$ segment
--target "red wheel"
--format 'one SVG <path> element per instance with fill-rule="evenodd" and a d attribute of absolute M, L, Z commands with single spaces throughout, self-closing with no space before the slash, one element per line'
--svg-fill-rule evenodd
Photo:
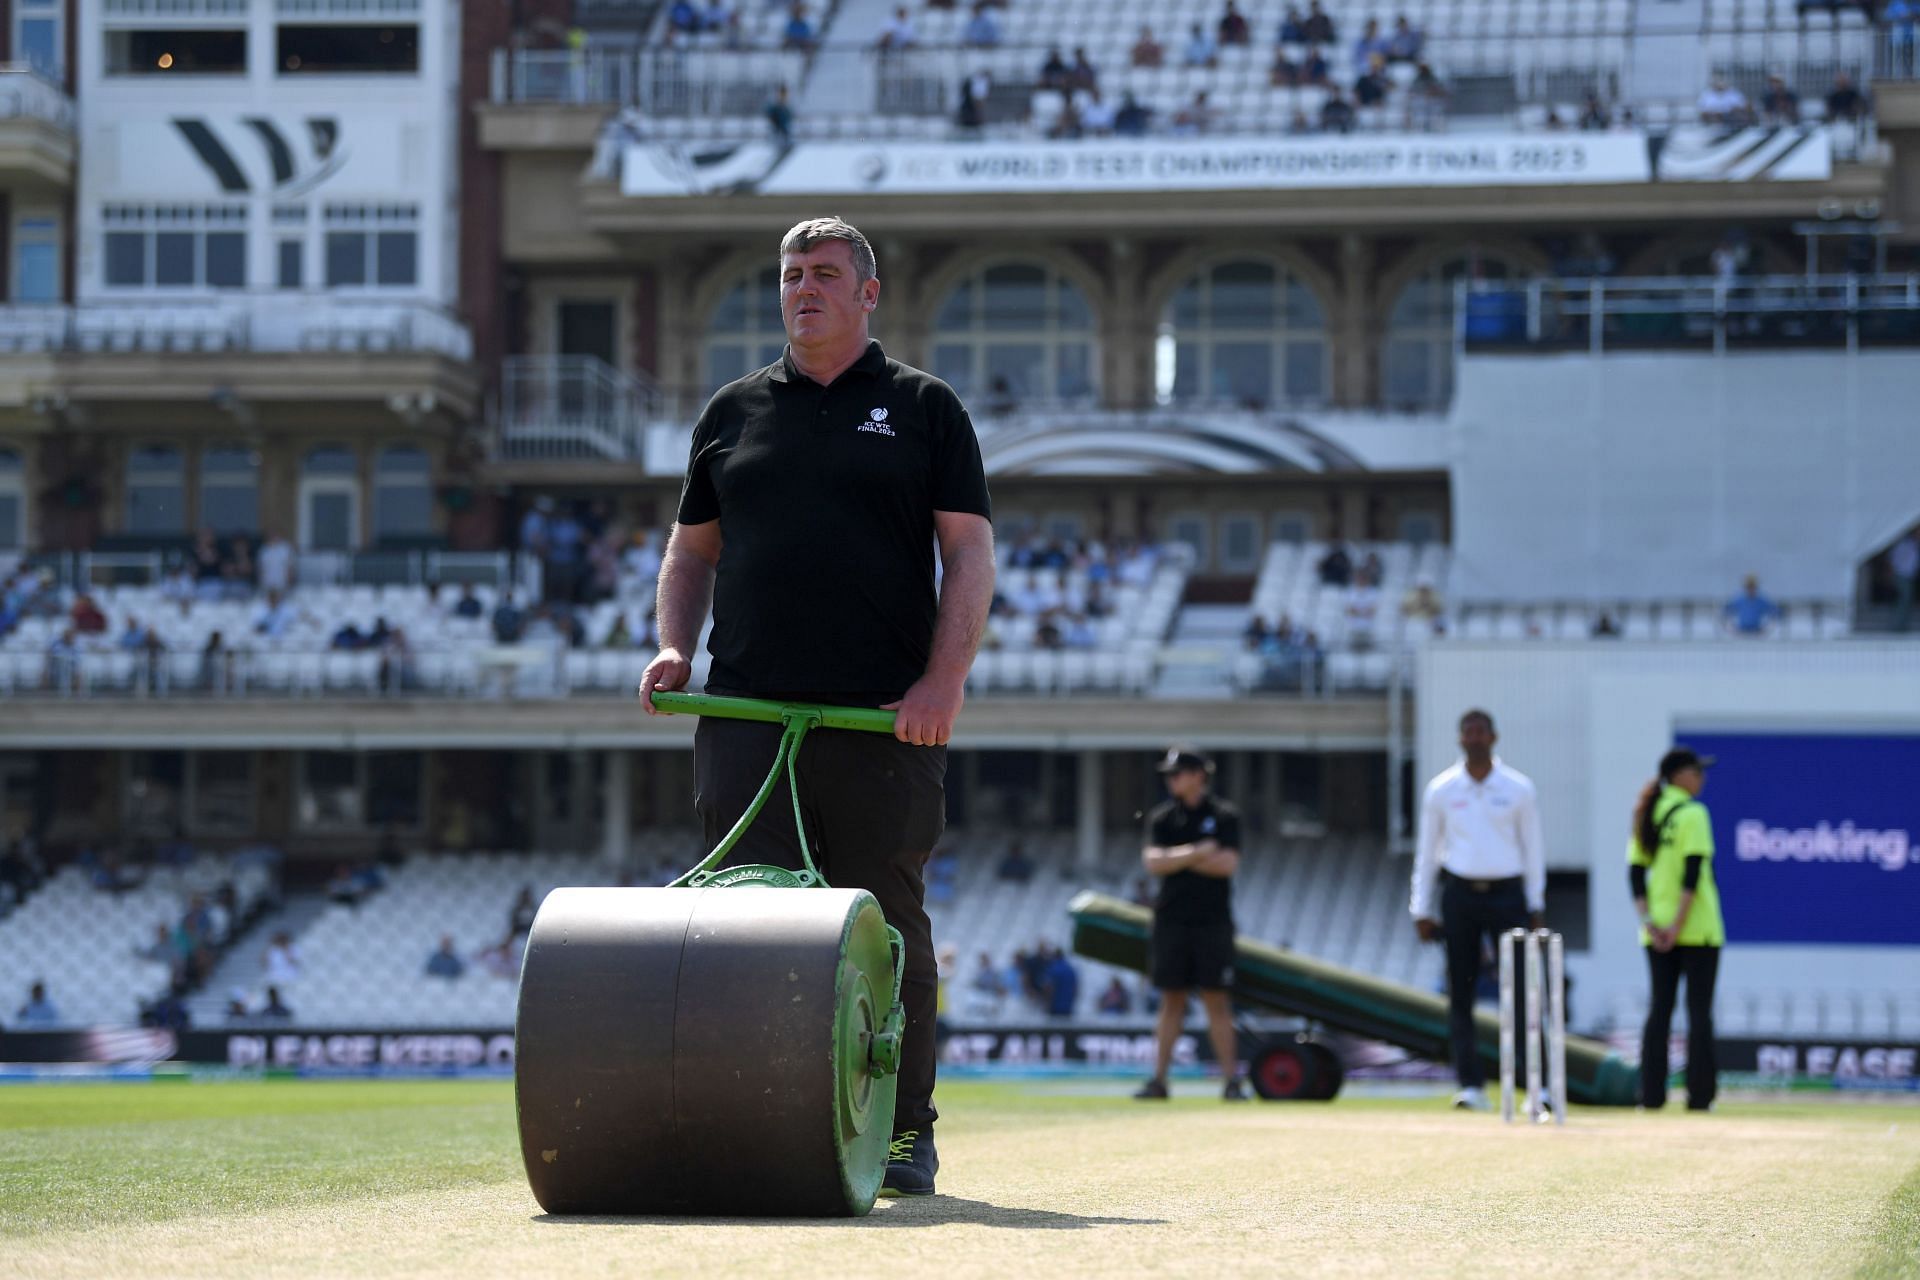
<path fill-rule="evenodd" d="M 1319 1065 L 1310 1045 L 1303 1042 L 1285 1042 L 1269 1046 L 1258 1053 L 1251 1063 L 1250 1080 L 1257 1094 L 1266 1100 L 1301 1100 L 1315 1097 Z"/>
<path fill-rule="evenodd" d="M 1315 1041 L 1307 1041 L 1301 1045 L 1316 1064 L 1316 1081 L 1312 1097 L 1316 1100 L 1331 1100 L 1336 1097 L 1344 1081 L 1344 1068 L 1338 1054 L 1328 1045 Z"/>

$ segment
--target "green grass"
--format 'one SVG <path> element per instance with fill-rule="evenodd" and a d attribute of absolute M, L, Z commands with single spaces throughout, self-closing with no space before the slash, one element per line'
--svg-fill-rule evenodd
<path fill-rule="evenodd" d="M 1127 1101 L 1127 1084 L 952 1082 L 941 1085 L 942 1197 L 887 1206 L 869 1221 L 837 1224 L 625 1224 L 593 1232 L 542 1222 L 522 1180 L 509 1084 L 502 1082 L 267 1081 L 0 1087 L 0 1260 L 0 1275 L 149 1275 L 154 1249 L 209 1248 L 192 1269 L 207 1276 L 474 1274 L 536 1267 L 557 1278 L 663 1265 L 670 1247 L 688 1274 L 730 1269 L 812 1276 L 840 1270 L 847 1250 L 874 1247 L 869 1227 L 918 1227 L 909 1243 L 888 1231 L 892 1250 L 942 1274 L 1098 1276 L 1141 1271 L 1186 1272 L 1205 1258 L 1216 1275 L 1315 1267 L 1315 1259 L 1338 1257 L 1348 1275 L 1397 1275 L 1404 1258 L 1433 1256 L 1432 1274 L 1478 1274 L 1507 1265 L 1554 1276 L 1605 1273 L 1616 1249 L 1663 1260 L 1647 1274 L 1855 1275 L 1873 1280 L 1920 1276 L 1920 1107 L 1814 1101 L 1729 1103 L 1713 1117 L 1577 1111 L 1564 1132 L 1530 1133 L 1422 1100 L 1349 1098 L 1332 1105 L 1222 1107 L 1198 1081 L 1153 1107 Z"/>

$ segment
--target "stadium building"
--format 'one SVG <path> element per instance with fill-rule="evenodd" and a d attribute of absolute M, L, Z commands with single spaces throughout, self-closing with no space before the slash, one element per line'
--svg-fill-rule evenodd
<path fill-rule="evenodd" d="M 229 929 L 186 998 L 198 1023 L 223 1027 L 229 988 L 258 985 L 261 949 L 283 932 L 302 950 L 295 1026 L 505 1028 L 514 984 L 473 968 L 449 989 L 420 970 L 442 934 L 469 955 L 499 945 L 521 885 L 645 882 L 694 858 L 687 724 L 637 714 L 653 579 L 698 408 L 715 388 L 780 356 L 776 244 L 796 220 L 836 212 L 874 239 L 883 289 L 874 329 L 890 354 L 949 380 L 970 406 L 993 488 L 1006 604 L 977 663 L 950 773 L 952 870 L 932 898 L 937 940 L 972 958 L 1064 938 L 1063 904 L 1077 886 L 1130 892 L 1154 755 L 1175 739 L 1207 746 L 1254 833 L 1240 899 L 1244 933 L 1427 988 L 1440 968 L 1405 917 L 1413 810 L 1468 704 L 1495 709 L 1509 760 L 1539 780 L 1549 833 L 1549 920 L 1567 936 L 1582 1029 L 1631 1029 L 1645 997 L 1621 862 L 1630 797 L 1676 734 L 1753 761 L 1728 806 L 1725 1034 L 1919 1042 L 1910 863 L 1890 852 L 1920 816 L 1889 781 L 1920 759 L 1920 667 L 1890 551 L 1920 520 L 1908 404 L 1920 388 L 1920 95 L 1909 32 L 1773 0 L 1334 3 L 1332 44 L 1275 40 L 1281 7 L 1249 5 L 1250 39 L 1193 49 L 1180 32 L 1216 29 L 1215 5 L 1053 0 L 913 11 L 913 38 L 879 46 L 895 5 L 847 0 L 806 18 L 752 4 L 719 30 L 677 31 L 675 6 L 590 0 L 464 6 L 443 0 L 11 0 L 0 113 L 5 306 L 0 357 L 0 839 L 33 852 L 0 925 L 0 1001 L 45 976 L 74 1024 L 129 1023 L 168 986 L 168 964 L 134 954 L 195 895 L 231 881 Z M 1724 606 L 1751 572 L 1778 606 L 1759 637 L 1732 633 Z M 1356 47 L 1367 19 L 1405 11 L 1412 42 Z M 1766 780 L 1818 774 L 1801 806 L 1773 814 Z M 1739 910 L 1740 889 L 1825 904 L 1813 911 Z M 955 1011 L 988 1026 L 1032 1016 L 1013 1006 Z M 1808 755 L 1857 761 L 1850 783 L 1812 769 Z"/>

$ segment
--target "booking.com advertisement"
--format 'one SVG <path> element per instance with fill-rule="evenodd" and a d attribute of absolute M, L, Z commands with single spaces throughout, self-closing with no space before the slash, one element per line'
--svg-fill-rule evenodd
<path fill-rule="evenodd" d="M 1920 753 L 1920 736 L 1688 732 L 1682 729 L 1674 739 L 1716 759 L 1701 798 L 1711 813 L 1715 844 L 1714 873 L 1719 886 L 1729 943 L 1920 945 Z"/>

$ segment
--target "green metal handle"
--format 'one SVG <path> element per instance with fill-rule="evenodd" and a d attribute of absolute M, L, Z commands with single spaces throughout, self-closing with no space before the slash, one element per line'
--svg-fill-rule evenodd
<path fill-rule="evenodd" d="M 669 714 L 691 714 L 783 724 L 796 713 L 816 714 L 815 727 L 893 734 L 897 712 L 872 708 L 831 706 L 695 693 L 655 690 L 653 700 L 656 708 Z"/>
<path fill-rule="evenodd" d="M 787 887 L 830 887 L 812 859 L 799 802 L 796 763 L 802 740 L 811 729 L 819 727 L 893 733 L 894 712 L 867 708 L 831 707 L 682 692 L 655 692 L 655 707 L 669 714 L 695 714 L 782 724 L 783 730 L 770 771 L 747 810 L 710 853 L 686 873 L 672 881 L 669 887 L 699 887 L 712 883 L 724 884 L 748 883 Z M 784 768 L 787 777 L 803 869 L 797 873 L 773 866 L 736 867 L 719 873 L 719 866 L 744 835 L 770 797 Z"/>

